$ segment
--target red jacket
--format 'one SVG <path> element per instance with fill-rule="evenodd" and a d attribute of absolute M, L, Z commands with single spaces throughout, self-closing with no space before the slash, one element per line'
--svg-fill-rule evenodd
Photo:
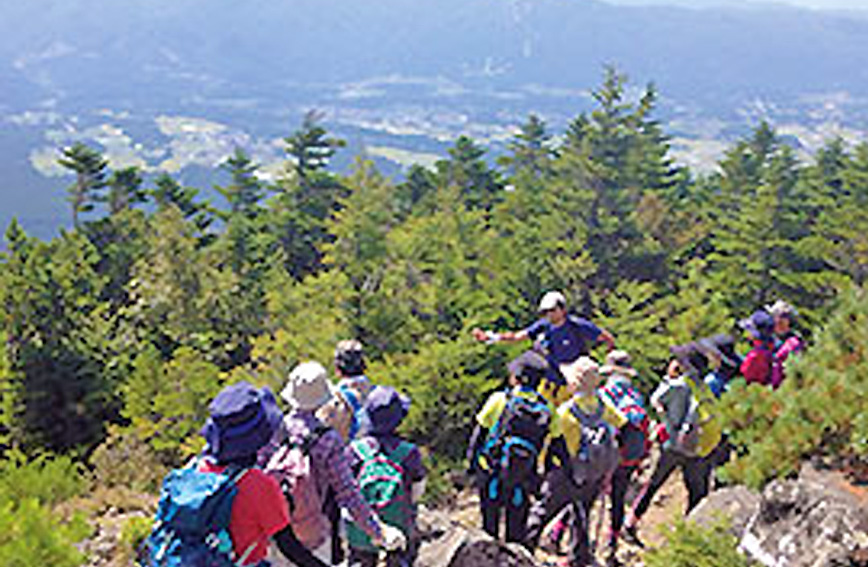
<path fill-rule="evenodd" d="M 773 359 L 773 348 L 770 344 L 760 340 L 754 340 L 754 346 L 744 359 L 741 365 L 740 370 L 745 379 L 748 384 L 755 383 L 763 385 L 771 384 Z"/>

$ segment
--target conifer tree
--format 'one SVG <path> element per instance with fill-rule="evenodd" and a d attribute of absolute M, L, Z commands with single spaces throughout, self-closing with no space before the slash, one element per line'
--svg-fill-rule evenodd
<path fill-rule="evenodd" d="M 101 197 L 100 191 L 105 187 L 108 161 L 97 151 L 82 143 L 78 142 L 73 145 L 62 150 L 63 157 L 57 161 L 60 165 L 74 173 L 76 177 L 75 181 L 68 189 L 68 200 L 71 206 L 72 212 L 73 227 L 78 228 L 81 214 L 92 210 L 95 202 L 99 201 Z"/>
<path fill-rule="evenodd" d="M 109 211 L 111 216 L 117 215 L 127 210 L 132 206 L 144 202 L 146 198 L 145 193 L 142 188 L 143 178 L 138 168 L 134 167 L 130 167 L 113 172 L 107 181 L 108 193 L 105 199 L 109 206 Z"/>
<path fill-rule="evenodd" d="M 449 159 L 439 160 L 436 165 L 438 185 L 442 187 L 453 185 L 457 187 L 464 203 L 471 209 L 490 209 L 495 202 L 500 198 L 503 186 L 496 171 L 492 170 L 484 160 L 485 150 L 479 146 L 469 137 L 462 134 L 448 151 Z"/>

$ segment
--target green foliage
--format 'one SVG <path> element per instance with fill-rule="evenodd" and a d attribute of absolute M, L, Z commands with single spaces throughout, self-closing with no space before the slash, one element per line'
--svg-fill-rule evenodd
<path fill-rule="evenodd" d="M 730 478 L 756 487 L 770 479 L 797 472 L 801 458 L 815 453 L 868 455 L 868 429 L 864 415 L 868 394 L 868 305 L 864 289 L 854 289 L 844 295 L 839 306 L 817 337 L 816 343 L 802 356 L 787 363 L 787 378 L 778 391 L 736 384 L 723 399 L 721 411 L 732 441 L 738 449 L 739 456 L 725 468 Z"/>
<path fill-rule="evenodd" d="M 0 463 L 0 498 L 7 501 L 20 502 L 30 499 L 37 501 L 41 505 L 51 507 L 80 494 L 84 488 L 84 483 L 79 465 L 68 457 L 43 454 L 30 459 L 18 451 L 9 451 Z"/>
<path fill-rule="evenodd" d="M 80 541 L 90 532 L 84 519 L 77 518 L 69 522 L 60 522 L 52 511 L 40 505 L 36 499 L 30 498 L 16 503 L 0 498 L 0 564 L 11 567 L 27 567 L 43 565 L 50 565 L 54 567 L 76 567 L 83 564 L 85 557 L 73 547 L 73 543 Z"/>
<path fill-rule="evenodd" d="M 135 559 L 143 541 L 149 536 L 153 527 L 153 520 L 149 517 L 130 517 L 124 524 L 122 528 L 120 537 L 119 564 L 134 564 Z"/>
<path fill-rule="evenodd" d="M 69 190 L 76 228 L 47 242 L 30 238 L 13 221 L 0 259 L 0 440 L 4 447 L 49 448 L 87 453 L 100 483 L 154 487 L 160 471 L 194 451 L 209 399 L 229 380 L 244 379 L 281 388 L 292 365 L 309 358 L 329 364 L 336 341 L 356 336 L 366 345 L 373 381 L 395 384 L 415 398 L 405 432 L 436 451 L 458 458 L 474 410 L 505 375 L 504 362 L 529 344 L 488 348 L 470 341 L 471 328 L 523 329 L 532 319 L 541 293 L 558 288 L 566 294 L 572 310 L 606 327 L 633 356 L 645 388 L 651 389 L 672 345 L 733 328 L 734 320 L 779 297 L 797 305 L 806 336 L 826 317 L 840 292 L 868 275 L 868 144 L 853 149 L 832 140 L 812 164 L 800 163 L 767 123 L 729 149 L 716 174 L 697 179 L 674 163 L 667 134 L 654 116 L 658 96 L 653 84 L 636 91 L 616 69 L 607 69 L 593 96 L 594 106 L 573 119 L 562 133 L 550 131 L 542 117 L 530 116 L 507 144 L 507 154 L 493 160 L 486 147 L 464 135 L 431 170 L 413 166 L 399 181 L 385 178 L 371 162 L 360 158 L 347 176 L 329 171 L 329 163 L 344 142 L 330 135 L 314 111 L 285 140 L 286 164 L 275 182 L 263 181 L 250 157 L 239 149 L 225 161 L 220 210 L 198 197 L 200 191 L 164 174 L 145 189 L 137 169 L 110 171 L 99 152 L 80 145 L 66 149 L 62 163 L 77 177 Z M 724 404 L 742 452 L 731 473 L 755 483 L 794 470 L 799 456 L 821 449 L 865 453 L 868 419 L 845 402 L 863 399 L 849 366 L 825 368 L 819 354 L 810 354 L 787 370 L 792 377 L 780 392 L 737 389 Z M 849 360 L 853 353 L 828 338 L 809 349 L 833 360 Z M 861 345 L 861 332 L 833 322 L 839 341 Z M 834 414 L 819 398 L 841 401 L 839 416 Z"/>
<path fill-rule="evenodd" d="M 420 443 L 433 448 L 446 457 L 456 460 L 463 458 L 463 445 L 455 440 L 465 440 L 469 435 L 473 416 L 486 395 L 505 378 L 505 367 L 499 375 L 493 375 L 484 347 L 471 343 L 472 339 L 467 336 L 454 341 L 434 343 L 420 347 L 417 352 L 386 357 L 382 363 L 374 365 L 369 373 L 376 382 L 390 385 L 410 396 L 413 402 L 408 416 L 401 426 Z"/>
<path fill-rule="evenodd" d="M 78 228 L 81 213 L 92 211 L 94 207 L 94 203 L 102 199 L 99 192 L 106 186 L 106 169 L 109 162 L 97 151 L 78 141 L 73 145 L 62 150 L 63 156 L 57 163 L 76 175 L 76 180 L 68 189 L 68 200 L 72 209 L 73 227 Z"/>
<path fill-rule="evenodd" d="M 177 464 L 201 449 L 201 441 L 196 434 L 208 415 L 207 408 L 210 401 L 223 387 L 223 378 L 218 368 L 190 347 L 180 347 L 170 361 L 162 362 L 155 348 L 147 349 L 135 359 L 133 373 L 123 390 L 126 403 L 123 415 L 131 422 L 131 433 L 151 446 L 167 464 Z"/>
<path fill-rule="evenodd" d="M 665 543 L 659 547 L 647 551 L 644 555 L 645 564 L 649 567 L 749 567 L 752 563 L 737 551 L 738 541 L 728 530 L 726 522 L 720 522 L 708 527 L 704 527 L 692 522 L 678 520 L 674 525 L 664 527 Z"/>
<path fill-rule="evenodd" d="M 77 464 L 67 457 L 43 455 L 29 461 L 22 453 L 10 452 L 0 464 L 0 565 L 21 566 L 51 565 L 62 567 L 74 567 L 83 563 L 84 557 L 71 545 L 88 535 L 90 529 L 81 517 L 75 517 L 69 521 L 62 521 L 51 508 L 56 505 L 82 492 L 84 484 Z"/>
<path fill-rule="evenodd" d="M 142 439 L 134 430 L 113 425 L 109 430 L 107 437 L 92 453 L 89 460 L 92 470 L 93 481 L 96 486 L 105 489 L 118 489 L 152 493 L 157 492 L 165 476 L 170 471 L 161 458 L 165 453 L 156 451 L 147 441 Z M 127 411 L 132 413 L 131 404 L 128 399 Z"/>

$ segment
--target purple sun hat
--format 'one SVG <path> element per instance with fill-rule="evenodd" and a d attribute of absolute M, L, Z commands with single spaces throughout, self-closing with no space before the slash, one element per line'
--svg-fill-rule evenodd
<path fill-rule="evenodd" d="M 366 400 L 365 407 L 370 423 L 370 433 L 375 434 L 389 434 L 394 432 L 408 413 L 412 401 L 393 388 L 384 386 L 377 386 L 371 392 Z"/>
<path fill-rule="evenodd" d="M 245 381 L 225 387 L 212 401 L 209 406 L 210 417 L 200 432 L 207 442 L 205 453 L 215 458 L 220 462 L 227 462 L 253 455 L 270 440 L 282 421 L 283 415 L 271 390 L 267 388 L 257 389 Z"/>

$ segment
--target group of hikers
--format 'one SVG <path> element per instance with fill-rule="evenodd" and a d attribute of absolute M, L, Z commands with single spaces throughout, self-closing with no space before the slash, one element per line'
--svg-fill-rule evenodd
<path fill-rule="evenodd" d="M 687 513 L 708 494 L 714 468 L 728 460 L 729 447 L 713 409 L 713 401 L 724 393 L 731 381 L 741 376 L 748 383 L 779 388 L 784 378 L 784 365 L 789 356 L 803 350 L 803 343 L 792 327 L 797 311 L 783 300 L 761 309 L 739 323 L 750 339 L 750 349 L 743 358 L 736 351 L 736 338 L 726 333 L 671 347 L 671 356 L 665 375 L 649 399 L 661 423 L 653 424 L 636 383 L 637 375 L 629 353 L 617 349 L 613 335 L 589 321 L 569 313 L 564 295 L 549 291 L 539 303 L 540 319 L 524 330 L 500 332 L 472 330 L 476 339 L 487 343 L 533 341 L 533 347 L 509 364 L 509 388 L 491 395 L 477 415 L 467 454 L 470 472 L 477 482 L 484 530 L 498 539 L 502 516 L 506 521 L 505 540 L 523 544 L 532 552 L 539 546 L 558 550 L 565 531 L 570 537 L 568 564 L 575 567 L 595 564 L 589 521 L 594 503 L 603 493 L 609 496 L 610 522 L 607 540 L 606 565 L 618 565 L 617 550 L 619 538 L 644 548 L 637 527 L 659 489 L 676 469 L 681 469 L 688 494 Z M 627 495 L 654 442 L 661 444 L 654 470 L 628 507 Z M 589 355 L 596 344 L 604 342 L 609 350 L 602 367 Z M 541 542 L 544 529 L 555 520 L 547 540 Z"/>
<path fill-rule="evenodd" d="M 524 330 L 498 333 L 473 329 L 474 338 L 487 343 L 532 341 L 533 347 L 508 364 L 508 387 L 489 396 L 476 416 L 467 454 L 469 469 L 478 486 L 483 529 L 497 539 L 502 520 L 506 525 L 505 541 L 521 543 L 532 551 L 539 545 L 559 547 L 565 532 L 571 540 L 568 564 L 579 566 L 595 562 L 588 519 L 599 495 L 608 494 L 611 504 L 607 563 L 615 565 L 619 538 L 641 545 L 636 526 L 656 493 L 676 467 L 682 470 L 692 509 L 708 492 L 713 468 L 726 459 L 727 447 L 709 404 L 740 374 L 747 382 L 779 387 L 785 359 L 803 348 L 792 327 L 796 311 L 781 300 L 740 323 L 751 336 L 751 349 L 743 359 L 737 354 L 735 338 L 725 334 L 674 347 L 666 375 L 650 400 L 662 423 L 653 425 L 636 384 L 637 373 L 627 352 L 617 349 L 614 335 L 585 319 L 569 314 L 563 294 L 549 291 L 539 303 L 540 319 Z M 335 384 L 321 364 L 309 360 L 293 368 L 280 394 L 287 407 L 285 415 L 271 390 L 241 382 L 226 387 L 209 403 L 209 417 L 201 431 L 206 447 L 184 467 L 171 472 L 164 482 L 154 527 L 142 547 L 139 560 L 148 567 L 274 565 L 375 567 L 382 557 L 389 567 L 408 567 L 414 563 L 418 546 L 415 520 L 427 473 L 419 448 L 397 433 L 411 400 L 391 387 L 373 384 L 367 376 L 363 345 L 355 339 L 337 344 L 334 357 Z M 661 443 L 660 456 L 650 479 L 628 508 L 627 494 L 654 441 Z M 589 354 L 599 342 L 609 349 L 602 367 Z"/>

